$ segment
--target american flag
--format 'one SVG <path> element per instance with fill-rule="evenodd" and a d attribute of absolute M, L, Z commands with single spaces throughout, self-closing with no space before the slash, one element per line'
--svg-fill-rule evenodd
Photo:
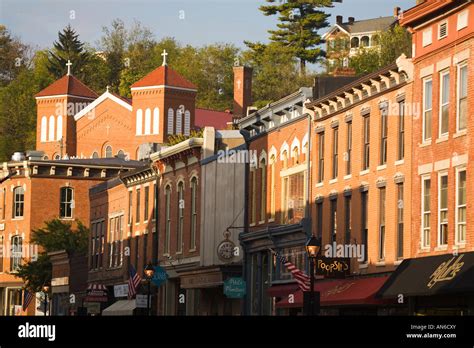
<path fill-rule="evenodd" d="M 286 258 L 278 252 L 271 251 L 275 253 L 277 260 L 281 262 L 291 273 L 292 275 L 295 279 L 301 291 L 309 291 L 310 289 L 310 277 L 298 268 Z"/>
<path fill-rule="evenodd" d="M 141 280 L 140 276 L 137 273 L 135 269 L 132 265 L 130 265 L 129 272 L 128 289 L 129 287 L 128 294 L 128 298 L 131 299 L 136 295 L 138 286 L 140 285 Z"/>
<path fill-rule="evenodd" d="M 23 311 L 27 311 L 26 310 L 31 302 L 35 295 L 34 293 L 29 291 L 26 289 L 24 289 L 23 292 Z"/>

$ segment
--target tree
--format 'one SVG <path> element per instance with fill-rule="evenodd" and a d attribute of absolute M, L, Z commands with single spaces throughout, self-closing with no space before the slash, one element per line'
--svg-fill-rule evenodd
<path fill-rule="evenodd" d="M 278 30 L 269 30 L 270 35 L 270 40 L 292 49 L 294 54 L 300 61 L 300 70 L 301 74 L 305 74 L 307 62 L 315 63 L 324 56 L 324 52 L 319 46 L 322 42 L 321 36 L 318 34 L 318 30 L 325 28 L 329 26 L 327 19 L 330 15 L 321 10 L 321 8 L 333 6 L 333 0 L 290 0 L 283 2 L 276 0 L 265 0 L 271 5 L 263 5 L 259 8 L 266 16 L 277 15 L 278 13 L 280 23 L 277 24 Z"/>
<path fill-rule="evenodd" d="M 79 36 L 73 28 L 69 24 L 62 32 L 58 32 L 58 40 L 53 43 L 54 48 L 49 53 L 48 61 L 49 61 L 48 69 L 53 76 L 58 79 L 66 74 L 67 70 L 66 62 L 67 63 L 69 59 L 73 64 L 71 71 L 81 80 L 85 80 L 86 74 L 84 68 L 87 64 L 90 58 L 90 54 L 85 50 L 84 45 L 79 39 Z"/>
<path fill-rule="evenodd" d="M 366 74 L 377 70 L 383 67 L 394 63 L 401 54 L 405 54 L 407 57 L 411 57 L 412 43 L 411 34 L 404 28 L 396 24 L 394 27 L 382 32 L 378 34 L 379 47 L 361 49 L 359 52 L 350 59 L 350 66 L 355 69 L 357 74 Z"/>
<path fill-rule="evenodd" d="M 257 43 L 252 45 L 253 49 L 243 52 L 242 57 L 243 64 L 253 67 L 253 85 L 252 89 L 253 93 L 252 97 L 253 101 L 253 105 L 259 108 L 264 106 L 289 94 L 294 92 L 303 86 L 312 86 L 312 74 L 300 75 L 299 72 L 296 59 L 293 55 L 292 50 L 288 48 L 275 43 L 271 43 L 267 45 Z"/>
<path fill-rule="evenodd" d="M 45 227 L 32 231 L 30 241 L 39 247 L 40 251 L 37 259 L 27 262 L 20 266 L 17 275 L 25 282 L 26 288 L 34 292 L 39 292 L 44 284 L 51 282 L 51 269 L 52 267 L 48 253 L 53 251 L 66 250 L 67 254 L 84 253 L 87 251 L 89 231 L 80 221 L 76 221 L 74 230 L 72 222 L 64 222 L 58 219 L 54 219 L 45 222 Z"/>
<path fill-rule="evenodd" d="M 23 69 L 29 67 L 30 59 L 27 57 L 30 49 L 27 45 L 23 44 L 19 39 L 13 38 L 5 26 L 0 25 L 0 87 L 5 86 L 10 82 L 14 80 Z"/>

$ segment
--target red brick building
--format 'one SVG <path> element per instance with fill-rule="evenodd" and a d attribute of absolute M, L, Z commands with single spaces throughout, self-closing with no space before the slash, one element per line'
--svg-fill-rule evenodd
<path fill-rule="evenodd" d="M 21 290 L 23 282 L 15 276 L 18 266 L 25 260 L 30 260 L 38 250 L 29 242 L 31 230 L 43 227 L 45 221 L 55 218 L 72 222 L 78 219 L 87 225 L 89 221 L 89 188 L 93 185 L 106 180 L 124 171 L 135 168 L 141 164 L 136 161 L 126 161 L 118 158 L 104 159 L 91 159 L 61 160 L 53 161 L 36 158 L 32 155 L 20 161 L 5 162 L 0 170 L 0 243 L 3 255 L 0 261 L 0 307 L 2 315 L 14 315 L 15 307 L 22 305 Z M 35 300 L 28 309 L 27 314 L 35 315 Z"/>
<path fill-rule="evenodd" d="M 472 146 L 474 79 L 474 4 L 470 1 L 441 1 L 427 0 L 418 2 L 416 6 L 404 12 L 400 22 L 413 33 L 413 57 L 414 69 L 413 102 L 419 104 L 420 116 L 412 119 L 412 142 L 413 146 L 412 171 L 412 221 L 411 258 L 393 276 L 391 283 L 383 292 L 385 297 L 405 295 L 408 299 L 410 313 L 425 315 L 472 315 L 474 311 L 474 285 L 472 275 L 474 267 L 474 236 L 473 217 L 471 212 L 474 192 L 472 188 L 473 175 Z"/>

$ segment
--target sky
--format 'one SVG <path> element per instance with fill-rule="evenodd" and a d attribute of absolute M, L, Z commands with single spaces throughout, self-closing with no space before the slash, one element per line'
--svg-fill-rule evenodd
<path fill-rule="evenodd" d="M 239 47 L 244 47 L 243 40 L 267 42 L 268 36 L 267 30 L 275 28 L 277 21 L 276 16 L 265 17 L 257 8 L 266 2 L 262 0 L 0 0 L 0 23 L 6 26 L 14 36 L 18 37 L 24 42 L 41 49 L 50 47 L 57 38 L 57 32 L 70 23 L 80 35 L 80 39 L 95 46 L 102 34 L 102 28 L 109 25 L 114 18 L 120 18 L 128 25 L 136 19 L 151 29 L 157 39 L 164 37 L 174 37 L 181 43 L 199 46 L 219 42 L 232 43 Z M 333 25 L 336 15 L 343 15 L 344 19 L 352 15 L 357 20 L 392 15 L 394 6 L 407 9 L 415 5 L 415 0 L 344 0 L 327 11 L 333 15 L 328 19 Z"/>

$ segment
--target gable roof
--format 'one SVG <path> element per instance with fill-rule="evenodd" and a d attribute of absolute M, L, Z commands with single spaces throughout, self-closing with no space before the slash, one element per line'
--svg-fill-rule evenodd
<path fill-rule="evenodd" d="M 383 31 L 387 29 L 397 22 L 397 18 L 393 16 L 388 16 L 386 17 L 382 17 L 370 19 L 362 20 L 355 21 L 351 23 L 349 22 L 342 23 L 339 25 L 348 32 L 352 34 L 359 33 L 377 31 Z"/>
<path fill-rule="evenodd" d="M 96 93 L 78 79 L 72 75 L 65 75 L 58 80 L 57 80 L 47 87 L 35 95 L 35 97 L 42 97 L 60 95 L 70 95 L 82 97 L 92 98 L 94 99 L 98 97 Z"/>
<path fill-rule="evenodd" d="M 196 86 L 172 69 L 165 65 L 157 68 L 132 85 L 131 89 L 155 86 L 166 86 L 184 88 L 197 90 Z"/>
<path fill-rule="evenodd" d="M 106 91 L 98 98 L 88 105 L 74 116 L 75 121 L 77 121 L 96 107 L 101 103 L 107 99 L 110 99 L 125 108 L 130 111 L 132 111 L 132 106 L 130 102 L 126 99 Z"/>

